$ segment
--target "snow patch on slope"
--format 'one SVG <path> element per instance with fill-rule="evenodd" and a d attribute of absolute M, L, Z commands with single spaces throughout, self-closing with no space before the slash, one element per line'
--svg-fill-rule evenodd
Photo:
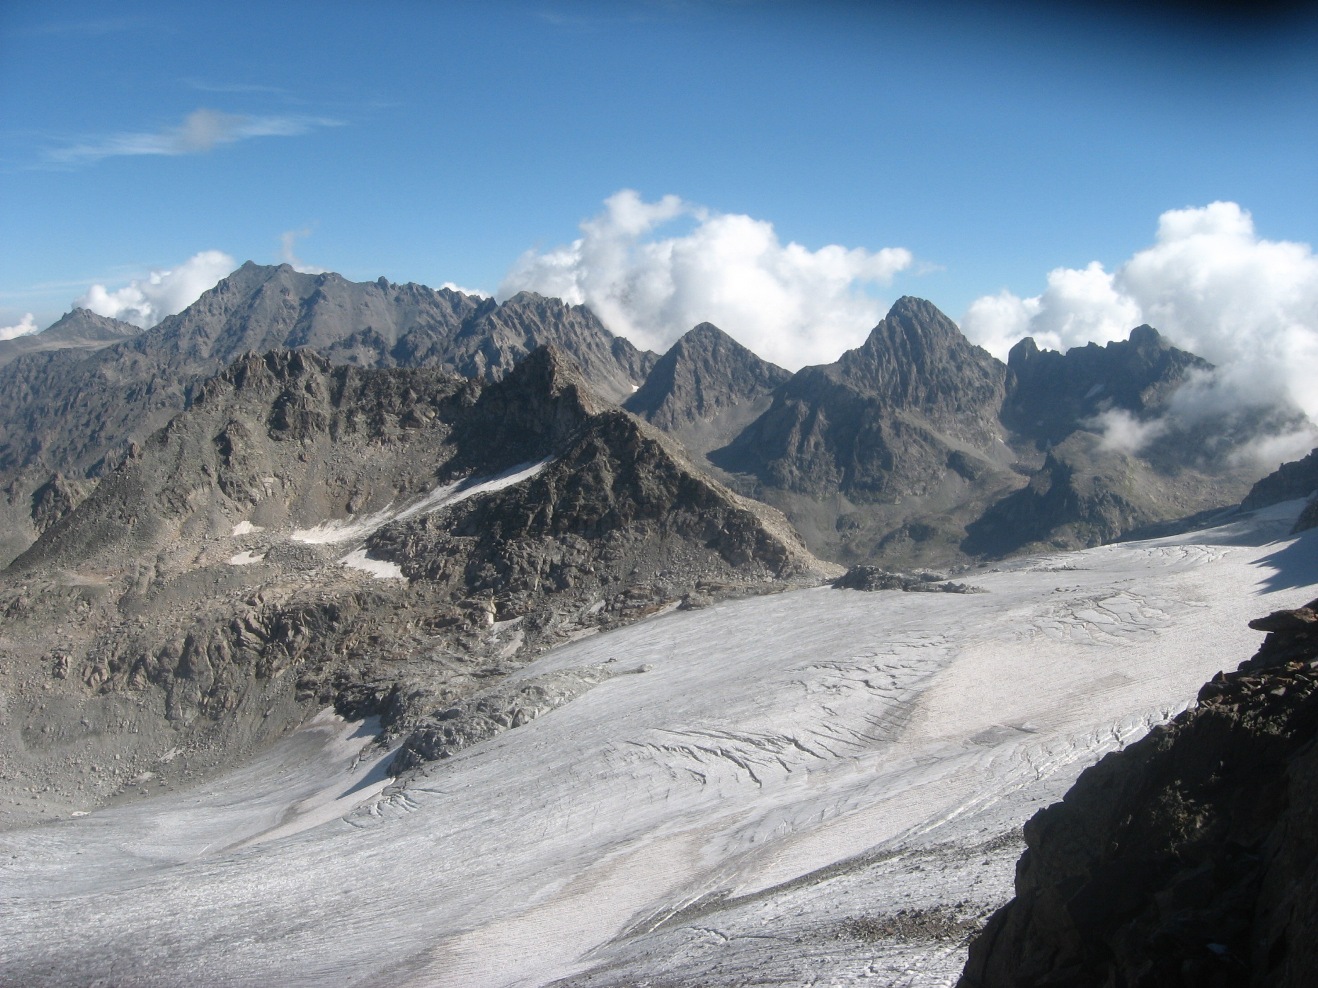
<path fill-rule="evenodd" d="M 468 479 L 437 487 L 407 507 L 394 511 L 391 504 L 377 512 L 355 518 L 328 520 L 311 527 L 292 531 L 291 538 L 295 541 L 311 544 L 333 544 L 364 539 L 389 522 L 404 520 L 457 504 L 472 497 L 501 490 L 531 478 L 543 470 L 552 461 L 552 457 L 535 463 L 519 465 L 495 477 L 477 481 Z"/>
<path fill-rule="evenodd" d="M 357 549 L 341 558 L 339 562 L 346 567 L 364 571 L 377 579 L 406 579 L 400 567 L 395 563 L 389 561 L 372 559 L 368 557 L 365 549 Z"/>

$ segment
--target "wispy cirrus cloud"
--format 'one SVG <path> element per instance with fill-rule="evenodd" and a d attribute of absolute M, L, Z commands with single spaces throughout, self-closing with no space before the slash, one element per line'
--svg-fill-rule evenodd
<path fill-rule="evenodd" d="M 289 90 L 278 86 L 250 83 L 237 83 L 215 82 L 210 80 L 190 77 L 182 80 L 189 88 L 202 92 L 231 95 L 243 95 L 274 96 L 292 100 L 292 95 Z"/>
<path fill-rule="evenodd" d="M 320 128 L 342 126 L 342 121 L 329 118 L 303 115 L 253 116 L 200 108 L 187 115 L 180 124 L 157 131 L 125 132 L 101 136 L 47 150 L 47 160 L 56 164 L 71 165 L 92 164 L 111 157 L 126 156 L 176 156 L 206 153 L 220 146 L 260 137 L 287 137 L 303 135 Z"/>

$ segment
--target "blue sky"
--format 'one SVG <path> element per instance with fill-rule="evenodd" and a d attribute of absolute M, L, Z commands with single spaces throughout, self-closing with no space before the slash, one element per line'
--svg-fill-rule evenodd
<path fill-rule="evenodd" d="M 831 277 L 811 258 L 829 244 L 862 251 L 844 307 L 801 317 L 838 323 L 811 347 L 786 337 L 773 355 L 787 364 L 846 341 L 853 321 L 905 293 L 928 298 L 959 320 L 987 297 L 1007 301 L 976 324 L 983 339 L 1025 329 L 1068 344 L 1076 333 L 1104 334 L 1102 319 L 1068 330 L 1062 301 L 1049 302 L 1049 271 L 1099 265 L 1119 295 L 1123 268 L 1156 241 L 1164 212 L 1232 202 L 1250 219 L 1249 243 L 1311 245 L 1318 224 L 1318 32 L 1311 17 L 1272 22 L 1204 16 L 1195 4 L 1169 4 L 1144 17 L 1136 4 L 1090 5 L 1071 15 L 1046 2 L 954 4 L 516 0 L 478 3 L 0 4 L 0 326 L 49 323 L 96 284 L 111 292 L 208 251 L 269 264 L 288 257 L 359 280 L 378 278 L 497 291 L 519 263 L 530 288 L 553 284 L 546 265 L 587 263 L 566 249 L 622 189 L 647 205 L 675 195 L 682 203 L 616 249 L 628 253 L 704 229 L 712 215 L 770 223 L 777 245 L 800 244 L 811 277 L 788 281 L 779 308 Z M 723 288 L 708 286 L 619 328 L 661 345 L 663 318 L 685 319 Z M 878 276 L 855 273 L 884 248 L 905 250 L 906 262 Z M 1149 313 L 1156 291 L 1108 314 Z M 794 265 L 801 252 L 774 254 L 766 265 Z"/>

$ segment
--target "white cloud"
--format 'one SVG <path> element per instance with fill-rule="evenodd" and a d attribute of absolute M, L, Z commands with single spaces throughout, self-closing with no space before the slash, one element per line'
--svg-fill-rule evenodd
<path fill-rule="evenodd" d="M 1102 434 L 1100 445 L 1104 448 L 1116 450 L 1130 454 L 1139 454 L 1147 444 L 1165 433 L 1169 425 L 1163 420 L 1141 421 L 1124 409 L 1111 409 L 1098 415 L 1089 425 Z"/>
<path fill-rule="evenodd" d="M 16 326 L 0 326 L 0 340 L 9 340 L 22 336 L 36 334 L 38 330 L 33 313 L 26 313 Z"/>
<path fill-rule="evenodd" d="M 310 274 L 321 274 L 326 273 L 327 269 L 316 266 L 304 264 L 295 254 L 295 245 L 297 240 L 310 235 L 310 228 L 293 231 L 286 231 L 281 234 L 281 260 L 293 267 L 296 272 Z"/>
<path fill-rule="evenodd" d="M 10 340 L 21 336 L 32 335 L 39 332 L 34 314 L 29 312 L 24 314 L 17 324 L 10 326 L 0 326 L 0 340 Z"/>
<path fill-rule="evenodd" d="M 1096 261 L 1082 269 L 1056 268 L 1047 275 L 1047 287 L 1041 296 L 1021 299 L 1006 290 L 995 296 L 985 296 L 972 303 L 963 321 L 967 336 L 1004 360 L 1011 346 L 1026 336 L 1032 336 L 1042 349 L 1061 349 L 1090 342 L 1104 343 L 1125 338 L 1141 319 L 1139 306 L 1121 293 L 1115 284 L 1115 278 Z"/>
<path fill-rule="evenodd" d="M 789 368 L 835 360 L 844 349 L 858 345 L 883 315 L 884 307 L 865 290 L 868 285 L 885 284 L 913 262 L 909 250 L 887 247 L 876 252 L 831 245 L 812 251 L 796 243 L 782 244 L 770 223 L 744 215 L 719 213 L 670 195 L 649 204 L 632 190 L 623 190 L 606 199 L 604 212 L 582 223 L 580 239 L 544 252 L 528 251 L 514 265 L 495 293 L 501 300 L 523 289 L 590 306 L 611 330 L 640 345 L 661 351 L 702 320 L 712 322 L 761 356 Z M 687 230 L 665 237 L 655 236 L 661 228 L 681 222 Z"/>
<path fill-rule="evenodd" d="M 153 155 L 174 156 L 208 152 L 218 146 L 258 137 L 302 135 L 318 128 L 342 125 L 340 121 L 304 115 L 256 116 L 230 114 L 206 108 L 199 108 L 186 116 L 179 125 L 152 132 L 128 132 L 108 135 L 50 150 L 46 153 L 49 160 L 58 164 L 90 164 L 109 157 Z"/>
<path fill-rule="evenodd" d="M 202 251 L 175 268 L 153 270 L 145 278 L 132 280 L 128 285 L 112 291 L 102 284 L 95 284 L 74 304 L 101 315 L 122 320 L 143 328 L 150 328 L 162 319 L 187 307 L 236 267 L 235 259 L 220 251 Z"/>
<path fill-rule="evenodd" d="M 1084 269 L 1056 269 L 1048 275 L 1047 287 L 1041 295 L 1024 299 L 1006 291 L 974 301 L 962 321 L 965 334 L 999 356 L 1022 336 L 1033 336 L 1040 345 L 1056 349 L 1123 338 L 1140 322 L 1155 326 L 1174 343 L 1215 363 L 1219 371 L 1208 381 L 1198 381 L 1178 393 L 1172 412 L 1192 419 L 1203 407 L 1218 410 L 1290 403 L 1318 422 L 1318 265 L 1318 258 L 1308 244 L 1263 239 L 1257 235 L 1251 215 L 1234 202 L 1215 202 L 1206 206 L 1168 211 L 1160 216 L 1155 243 L 1136 253 L 1110 274 L 1096 261 Z"/>

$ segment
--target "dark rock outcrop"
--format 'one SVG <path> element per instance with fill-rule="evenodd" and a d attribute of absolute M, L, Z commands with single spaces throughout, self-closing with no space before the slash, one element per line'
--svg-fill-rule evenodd
<path fill-rule="evenodd" d="M 1242 510 L 1253 510 L 1290 500 L 1308 498 L 1318 490 L 1318 448 L 1300 459 L 1281 464 L 1278 469 L 1255 483 L 1241 503 Z"/>
<path fill-rule="evenodd" d="M 852 566 L 845 574 L 831 582 L 834 589 L 851 589 L 869 592 L 895 590 L 907 592 L 930 592 L 975 593 L 984 591 L 966 584 L 948 581 L 943 576 L 929 572 L 911 573 L 894 572 L 870 565 Z"/>
<path fill-rule="evenodd" d="M 1299 516 L 1292 532 L 1296 534 L 1313 528 L 1318 527 L 1318 497 L 1307 504 Z"/>
<path fill-rule="evenodd" d="M 1195 707 L 1083 773 L 1064 800 L 1038 813 L 1025 827 L 1027 849 L 1017 867 L 1016 898 L 994 916 L 972 946 L 961 987 L 1058 985 L 1091 986 L 1298 986 L 1310 984 L 1318 965 L 1318 648 L 1318 600 L 1296 610 L 1277 612 L 1250 625 L 1269 634 L 1258 653 L 1232 674 L 1220 673 L 1202 689 Z"/>

